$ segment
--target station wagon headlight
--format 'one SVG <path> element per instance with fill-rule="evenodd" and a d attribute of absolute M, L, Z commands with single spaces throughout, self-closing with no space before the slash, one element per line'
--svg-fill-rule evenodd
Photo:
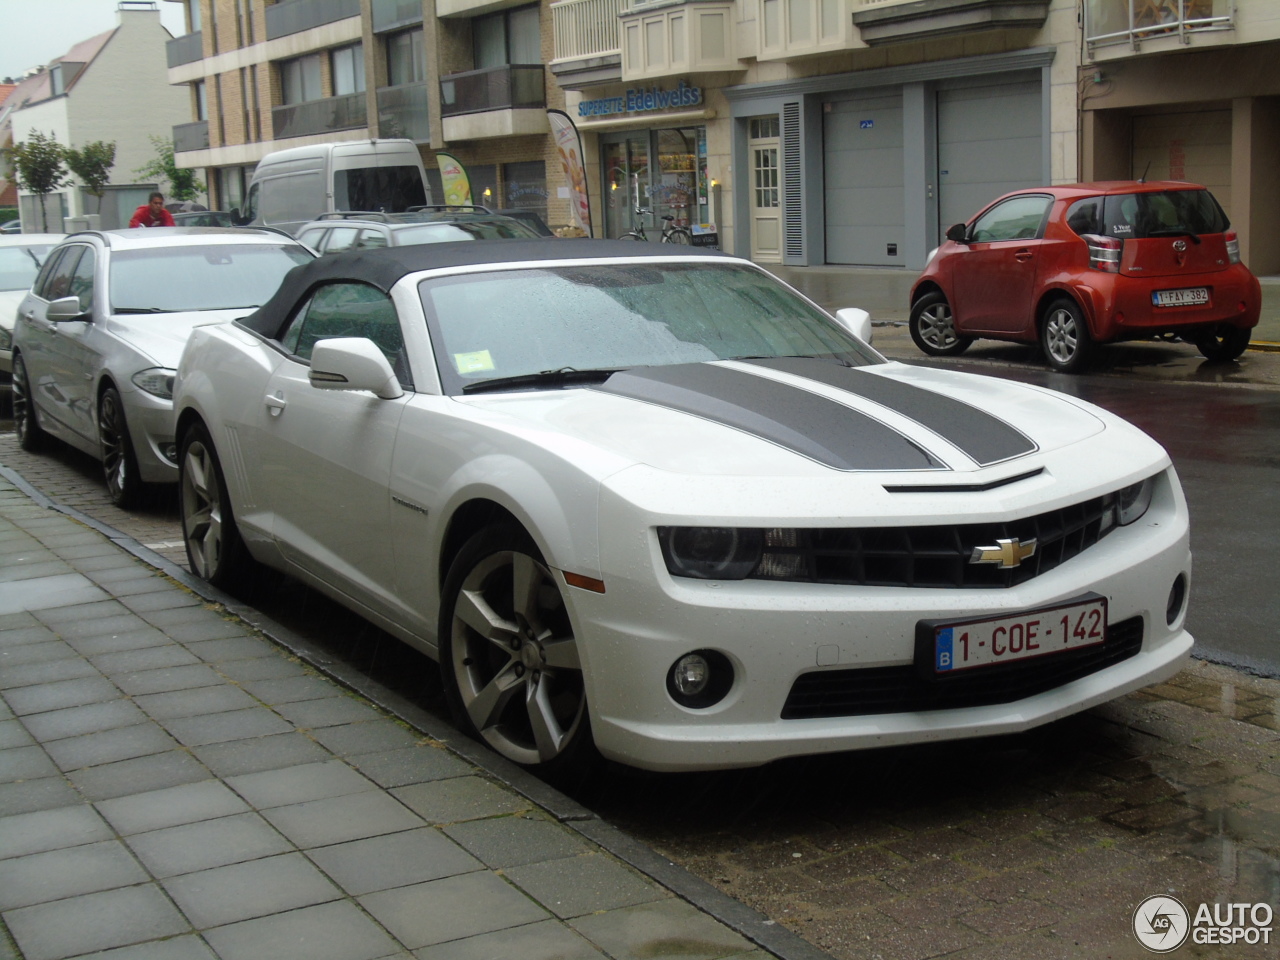
<path fill-rule="evenodd" d="M 133 375 L 132 382 L 142 390 L 152 395 L 163 399 L 172 400 L 176 371 L 172 369 L 156 367 L 143 370 Z"/>
<path fill-rule="evenodd" d="M 674 576 L 700 579 L 723 580 L 744 580 L 753 570 L 761 557 L 763 538 L 760 530 L 717 527 L 658 527 L 658 534 L 662 552 L 668 571 Z"/>

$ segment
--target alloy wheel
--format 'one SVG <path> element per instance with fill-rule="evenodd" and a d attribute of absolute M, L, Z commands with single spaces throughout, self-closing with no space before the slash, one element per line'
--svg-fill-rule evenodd
<path fill-rule="evenodd" d="M 35 415 L 30 394 L 29 383 L 25 363 L 21 355 L 16 355 L 13 360 L 12 377 L 12 403 L 15 432 L 22 449 L 33 450 L 38 444 L 42 431 L 35 419 Z"/>
<path fill-rule="evenodd" d="M 223 508 L 215 467 L 206 446 L 198 440 L 187 445 L 181 475 L 180 501 L 183 531 L 189 558 L 195 573 L 203 579 L 210 580 L 216 576 L 222 558 L 224 541 Z"/>
<path fill-rule="evenodd" d="M 1046 350 L 1054 362 L 1062 366 L 1069 366 L 1075 358 L 1080 347 L 1081 331 L 1076 318 L 1072 312 L 1064 308 L 1058 307 L 1050 311 L 1045 322 L 1044 342 Z"/>
<path fill-rule="evenodd" d="M 104 471 L 109 495 L 114 503 L 121 504 L 129 497 L 137 481 L 132 475 L 132 461 L 127 430 L 118 394 L 110 389 L 104 392 L 99 404 L 98 425 Z"/>
<path fill-rule="evenodd" d="M 958 342 L 951 309 L 948 303 L 941 301 L 925 307 L 919 314 L 918 327 L 920 336 L 937 351 L 951 350 Z"/>

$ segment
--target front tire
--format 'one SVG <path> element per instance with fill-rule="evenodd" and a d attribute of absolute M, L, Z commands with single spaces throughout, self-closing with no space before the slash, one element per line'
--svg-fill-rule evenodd
<path fill-rule="evenodd" d="M 179 460 L 179 503 L 183 534 L 189 566 L 193 573 L 215 586 L 226 587 L 239 582 L 245 574 L 249 559 L 233 515 L 224 476 L 213 443 L 206 427 L 201 423 L 195 423 L 185 431 L 181 441 Z"/>
<path fill-rule="evenodd" d="M 32 396 L 24 359 L 19 353 L 14 353 L 12 364 L 12 404 L 15 429 L 21 448 L 29 452 L 34 452 L 42 448 L 47 435 L 39 423 Z"/>
<path fill-rule="evenodd" d="M 1216 362 L 1234 361 L 1248 348 L 1252 330 L 1240 328 L 1221 323 L 1210 333 L 1196 341 L 1196 347 L 1206 359 Z"/>
<path fill-rule="evenodd" d="M 909 333 L 920 350 L 929 356 L 955 356 L 964 352 L 973 343 L 973 338 L 959 336 L 955 329 L 953 312 L 944 294 L 939 291 L 933 291 L 923 295 L 913 303 L 909 317 Z"/>
<path fill-rule="evenodd" d="M 454 715 L 464 731 L 514 762 L 554 777 L 585 770 L 595 759 L 578 646 L 559 586 L 529 534 L 515 525 L 498 525 L 483 530 L 466 543 L 450 567 L 443 590 L 439 629 L 439 651 L 444 690 Z"/>
<path fill-rule="evenodd" d="M 1077 373 L 1082 371 L 1090 361 L 1093 351 L 1093 344 L 1083 312 L 1073 300 L 1062 298 L 1050 303 L 1041 326 L 1041 345 L 1048 364 L 1056 371 L 1066 373 Z"/>
<path fill-rule="evenodd" d="M 119 507 L 127 508 L 136 504 L 141 497 L 144 487 L 140 477 L 134 448 L 130 437 L 121 397 L 115 387 L 108 387 L 100 396 L 98 408 L 98 426 L 101 455 L 108 494 L 112 502 Z"/>

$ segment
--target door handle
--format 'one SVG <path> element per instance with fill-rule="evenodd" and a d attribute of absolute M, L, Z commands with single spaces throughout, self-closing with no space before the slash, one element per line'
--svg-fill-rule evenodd
<path fill-rule="evenodd" d="M 268 395 L 265 399 L 266 406 L 270 412 L 271 416 L 278 417 L 283 411 L 286 406 L 286 402 L 281 392 L 277 391 L 275 395 Z"/>
<path fill-rule="evenodd" d="M 1031 251 L 1024 249 L 1017 251 L 1014 255 L 1016 261 L 1023 262 L 1030 261 L 1034 255 Z"/>

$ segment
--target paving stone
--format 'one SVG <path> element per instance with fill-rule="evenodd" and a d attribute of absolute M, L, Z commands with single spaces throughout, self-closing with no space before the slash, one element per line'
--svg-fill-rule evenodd
<path fill-rule="evenodd" d="M 221 619 L 218 606 L 210 604 L 206 601 L 197 606 L 193 606 L 145 613 L 144 618 L 155 627 L 168 631 L 176 627 L 207 622 L 211 617 L 215 619 Z"/>
<path fill-rule="evenodd" d="M 169 879 L 162 885 L 195 926 L 200 929 L 228 924 L 340 899 L 344 894 L 300 854 L 292 853 L 212 869 Z"/>
<path fill-rule="evenodd" d="M 233 741 L 193 748 L 193 753 L 218 776 L 225 777 L 332 759 L 332 755 L 323 747 L 303 734 L 294 732 L 248 740 Z"/>
<path fill-rule="evenodd" d="M 14 815 L 57 808 L 80 802 L 81 798 L 64 777 L 46 777 L 33 780 L 18 781 L 10 783 L 0 783 L 0 817 L 9 817 Z"/>
<path fill-rule="evenodd" d="M 91 807 L 81 804 L 21 814 L 0 818 L 0 859 L 24 856 L 109 839 L 113 836 L 111 828 Z"/>
<path fill-rule="evenodd" d="M 423 745 L 373 753 L 360 753 L 348 756 L 348 762 L 382 787 L 397 787 L 434 780 L 471 775 L 475 769 L 438 743 L 428 743 Z"/>
<path fill-rule="evenodd" d="M 344 756 L 372 752 L 378 752 L 415 746 L 423 739 L 422 735 L 410 730 L 391 720 L 384 719 L 364 723 L 360 723 L 317 729 L 311 736 L 336 754 Z"/>
<path fill-rule="evenodd" d="M 173 826 L 249 812 L 250 808 L 237 795 L 219 780 L 207 780 L 139 794 L 134 794 L 98 802 L 97 808 L 121 836 L 153 831 Z"/>
<path fill-rule="evenodd" d="M 21 722 L 16 719 L 0 720 L 0 750 L 4 750 L 31 745 L 35 742 Z"/>
<path fill-rule="evenodd" d="M 280 649 L 268 641 L 254 637 L 244 636 L 237 636 L 227 638 L 184 643 L 185 648 L 194 655 L 207 662 L 220 663 L 268 657 L 280 658 Z"/>
<path fill-rule="evenodd" d="M 151 716 L 159 720 L 190 717 L 205 714 L 212 714 L 244 709 L 257 706 L 257 701 L 234 685 L 224 684 L 193 689 L 138 696 L 133 701 Z"/>
<path fill-rule="evenodd" d="M 546 919 L 547 912 L 491 872 L 482 871 L 369 894 L 358 898 L 362 906 L 400 941 L 412 949 L 459 939 Z"/>
<path fill-rule="evenodd" d="M 207 779 L 210 772 L 186 751 L 178 750 L 74 771 L 67 776 L 89 801 L 104 800 L 136 793 L 142 793 Z"/>
<path fill-rule="evenodd" d="M 0 613 L 10 613 L 25 610 L 43 611 L 52 607 L 61 608 L 70 605 L 86 604 L 107 599 L 108 594 L 78 572 L 7 583 L 0 583 Z"/>
<path fill-rule="evenodd" d="M 100 676 L 54 682 L 4 691 L 3 697 L 16 715 L 23 716 L 120 698 L 120 691 L 109 679 Z"/>
<path fill-rule="evenodd" d="M 6 657 L 16 648 L 58 640 L 57 634 L 44 625 L 33 623 L 19 627 L 10 627 L 0 631 L 0 656 Z"/>
<path fill-rule="evenodd" d="M 0 782 L 9 782 L 33 779 L 58 775 L 59 771 L 42 748 L 37 744 L 0 750 Z M 17 721 L 6 721 L 11 724 Z"/>
<path fill-rule="evenodd" d="M 669 899 L 570 920 L 572 927 L 615 960 L 647 960 L 661 956 L 677 956 L 684 960 L 716 960 L 734 953 L 750 951 L 750 943 L 733 931 L 681 900 Z"/>
<path fill-rule="evenodd" d="M 285 768 L 226 778 L 226 783 L 258 809 L 262 809 L 366 792 L 376 789 L 376 785 L 339 760 L 332 759 L 325 762 L 298 765 Z"/>
<path fill-rule="evenodd" d="M 197 935 L 186 935 L 147 942 L 121 948 L 76 957 L 74 960 L 218 960 L 208 946 Z"/>
<path fill-rule="evenodd" d="M 531 863 L 510 868 L 504 871 L 509 879 L 549 910 L 563 919 L 663 899 L 669 896 L 666 891 L 604 854 L 591 852 L 576 857 Z"/>
<path fill-rule="evenodd" d="M 379 719 L 382 715 L 377 709 L 362 701 L 349 696 L 332 696 L 324 698 L 276 704 L 274 709 L 298 728 L 310 729 Z"/>
<path fill-rule="evenodd" d="M 402 805 L 380 792 L 375 791 L 272 808 L 261 814 L 299 847 L 304 849 L 406 830 L 422 826 L 422 821 Z"/>
<path fill-rule="evenodd" d="M 247 813 L 178 826 L 131 836 L 125 840 L 153 875 L 162 879 L 292 851 L 291 845 L 257 814 Z"/>
<path fill-rule="evenodd" d="M 121 602 L 131 611 L 139 613 L 200 606 L 204 603 L 202 599 L 181 590 L 158 589 L 153 591 L 132 594 L 121 597 Z"/>
<path fill-rule="evenodd" d="M 506 868 L 528 863 L 577 856 L 591 849 L 577 835 L 560 825 L 544 819 L 519 816 L 506 816 L 453 824 L 444 828 L 445 833 L 489 866 L 495 868 Z"/>
<path fill-rule="evenodd" d="M 129 611 L 120 602 L 112 598 L 105 598 L 99 602 L 68 605 L 40 611 L 38 620 L 56 630 L 65 625 L 80 621 L 98 621 L 111 617 L 129 614 Z"/>
<path fill-rule="evenodd" d="M 251 739 L 267 736 L 288 733 L 294 729 L 293 725 L 265 707 L 257 706 L 249 709 L 163 720 L 163 725 L 184 745 L 192 747 L 221 742 Z"/>
<path fill-rule="evenodd" d="M 414 952 L 418 960 L 494 960 L 498 958 L 518 958 L 522 960 L 605 960 L 605 956 L 580 935 L 555 921 L 547 920 L 425 948 Z M 769 960 L 762 954 L 760 960 Z"/>
<path fill-rule="evenodd" d="M 244 624 L 238 620 L 227 620 L 211 613 L 200 622 L 185 623 L 163 628 L 165 633 L 173 639 L 182 643 L 189 643 L 243 636 L 245 628 Z"/>
<path fill-rule="evenodd" d="M 133 696 L 191 689 L 224 683 L 224 679 L 205 664 L 192 664 L 182 666 L 151 670 L 116 677 L 115 681 L 124 692 Z"/>
<path fill-rule="evenodd" d="M 108 676 L 197 663 L 198 659 L 178 645 L 163 645 L 104 654 L 93 657 L 91 662 L 99 671 Z"/>
<path fill-rule="evenodd" d="M 12 584 L 20 588 L 25 582 L 56 577 L 76 576 L 74 569 L 68 564 L 56 558 L 53 554 L 46 553 L 40 558 L 34 558 L 30 561 L 19 565 L 0 568 L 0 591 L 4 591 L 4 585 Z"/>
<path fill-rule="evenodd" d="M 94 638 L 109 635 L 128 633 L 147 628 L 147 624 L 143 619 L 132 613 L 124 612 L 114 616 L 72 621 L 60 625 L 56 628 L 58 634 L 68 641 Z"/>
<path fill-rule="evenodd" d="M 50 632 L 48 636 L 18 645 L 0 647 L 0 667 L 6 670 L 17 665 L 78 657 L 79 655 L 74 649 Z"/>
<path fill-rule="evenodd" d="M 84 894 L 147 882 L 150 878 L 124 846 L 115 839 L 18 857 L 0 860 L 0 909 L 5 911 Z"/>
<path fill-rule="evenodd" d="M 161 727 L 150 720 L 142 723 L 50 742 L 44 746 L 52 760 L 64 771 L 68 771 L 167 752 L 175 748 L 175 742 Z"/>
<path fill-rule="evenodd" d="M 27 687 L 43 683 L 55 683 L 60 680 L 78 680 L 84 677 L 96 677 L 101 676 L 91 663 L 81 660 L 63 658 L 56 660 L 47 660 L 35 663 L 13 664 L 4 664 L 4 672 L 0 676 L 0 689 L 13 689 L 17 687 Z"/>
<path fill-rule="evenodd" d="M 11 911 L 4 915 L 5 921 L 27 960 L 55 960 L 188 932 L 189 926 L 169 900 L 157 887 L 147 884 L 80 896 Z"/>
<path fill-rule="evenodd" d="M 67 642 L 81 655 L 87 657 L 95 657 L 100 655 L 152 647 L 171 645 L 173 641 L 160 631 L 149 627 L 144 627 L 137 630 L 122 633 L 74 639 Z"/>
<path fill-rule="evenodd" d="M 24 717 L 22 722 L 36 739 L 45 742 L 136 724 L 146 720 L 146 716 L 130 700 L 118 699 L 100 703 L 67 708 Z"/>
<path fill-rule="evenodd" d="M 260 680 L 304 676 L 308 675 L 308 669 L 299 662 L 280 656 L 264 656 L 230 661 L 219 661 L 218 666 L 219 672 L 231 680 L 240 684 Z M 194 648 L 198 644 L 189 644 Z"/>
<path fill-rule="evenodd" d="M 483 869 L 480 862 L 432 827 L 407 831 L 308 850 L 306 854 L 351 895 L 359 895 L 438 879 Z"/>
<path fill-rule="evenodd" d="M 470 776 L 417 784 L 394 789 L 390 793 L 430 822 L 443 824 L 513 813 L 529 809 L 530 802 L 511 791 L 480 777 Z"/>
<path fill-rule="evenodd" d="M 398 953 L 400 946 L 350 901 L 339 901 L 207 930 L 204 935 L 221 960 L 375 960 Z"/>
<path fill-rule="evenodd" d="M 332 697 L 337 689 L 334 683 L 326 678 L 315 676 L 300 676 L 281 679 L 251 681 L 244 683 L 244 688 L 251 694 L 266 703 L 274 705 Z M 375 719 L 381 715 L 375 714 L 371 719 Z"/>

